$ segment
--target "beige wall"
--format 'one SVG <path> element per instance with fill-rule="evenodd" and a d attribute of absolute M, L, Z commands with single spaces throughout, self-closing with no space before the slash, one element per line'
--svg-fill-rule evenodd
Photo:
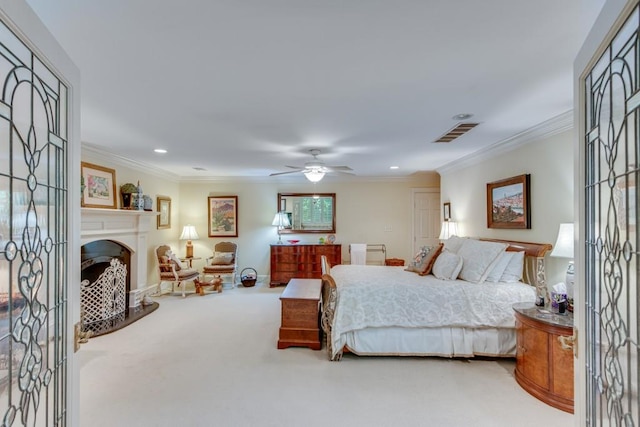
<path fill-rule="evenodd" d="M 261 276 L 269 274 L 269 245 L 278 241 L 277 230 L 271 224 L 277 208 L 277 193 L 282 192 L 309 192 L 336 193 L 336 242 L 342 244 L 342 260 L 349 260 L 348 247 L 349 243 L 384 243 L 387 248 L 387 256 L 408 259 L 411 254 L 411 214 L 411 188 L 439 188 L 439 176 L 435 173 L 429 173 L 402 180 L 355 180 L 335 182 L 327 178 L 315 186 L 308 182 L 293 184 L 274 181 L 253 181 L 243 180 L 200 183 L 196 182 L 180 183 L 180 204 L 178 208 L 181 226 L 188 223 L 195 225 L 201 239 L 194 242 L 194 255 L 204 257 L 209 256 L 215 243 L 226 240 L 238 242 L 238 260 L 240 269 L 247 267 L 255 268 Z M 238 239 L 208 238 L 207 216 L 208 196 L 238 195 Z M 295 238 L 305 242 L 314 243 L 327 235 L 317 234 L 283 235 L 283 240 Z M 204 261 L 193 262 L 200 267 Z"/>
<path fill-rule="evenodd" d="M 450 200 L 453 220 L 458 221 L 460 235 L 498 238 L 534 242 L 547 242 L 554 245 L 560 222 L 573 222 L 573 131 L 566 131 L 550 137 L 543 138 L 468 166 L 441 172 L 441 195 L 443 203 Z M 486 183 L 526 173 L 531 174 L 531 214 L 532 228 L 528 230 L 487 229 L 486 202 Z M 547 257 L 547 278 L 550 285 L 563 281 L 568 260 Z"/>
<path fill-rule="evenodd" d="M 315 185 L 305 181 L 294 184 L 271 179 L 230 179 L 202 182 L 179 182 L 120 160 L 107 158 L 101 153 L 83 150 L 82 161 L 88 162 L 115 169 L 118 187 L 127 182 L 135 183 L 139 180 L 145 194 L 152 196 L 154 212 L 156 208 L 156 196 L 161 195 L 170 197 L 172 202 L 171 229 L 157 230 L 155 225 L 149 235 L 148 272 L 150 284 L 158 281 L 153 250 L 156 245 L 169 243 L 181 257 L 185 252 L 185 242 L 179 240 L 182 227 L 188 223 L 195 226 L 200 238 L 194 242 L 194 256 L 203 258 L 193 262 L 194 268 L 201 268 L 206 257 L 210 256 L 215 243 L 226 240 L 238 243 L 238 260 L 240 268 L 249 267 L 255 268 L 261 276 L 269 275 L 269 244 L 277 242 L 277 230 L 271 224 L 277 208 L 277 192 L 336 192 L 336 241 L 343 244 L 343 260 L 349 260 L 348 243 L 384 243 L 387 248 L 387 256 L 408 259 L 411 255 L 412 213 L 411 198 L 412 188 L 439 188 L 441 182 L 437 173 L 420 173 L 406 179 L 366 179 L 356 178 L 338 182 L 329 177 Z M 208 238 L 208 196 L 238 195 L 238 222 L 239 238 Z M 283 239 L 297 238 L 305 242 L 317 242 L 321 234 L 300 234 L 296 235 L 283 235 Z"/>

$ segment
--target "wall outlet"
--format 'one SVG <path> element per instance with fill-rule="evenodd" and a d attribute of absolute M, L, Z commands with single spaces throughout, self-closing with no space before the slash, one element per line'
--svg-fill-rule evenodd
<path fill-rule="evenodd" d="M 393 230 L 392 231 L 392 226 L 390 225 L 386 225 L 384 228 L 384 232 L 392 232 Z"/>

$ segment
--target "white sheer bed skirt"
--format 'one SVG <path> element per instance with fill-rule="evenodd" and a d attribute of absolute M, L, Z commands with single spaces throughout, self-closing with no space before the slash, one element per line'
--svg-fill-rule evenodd
<path fill-rule="evenodd" d="M 386 328 L 370 328 L 349 332 L 345 334 L 347 348 L 352 352 L 359 355 L 431 356 L 450 357 L 468 357 L 479 356 L 502 357 L 514 357 L 516 353 L 516 330 L 512 328 L 484 328 L 478 329 L 458 327 L 423 328 L 384 327 Z"/>

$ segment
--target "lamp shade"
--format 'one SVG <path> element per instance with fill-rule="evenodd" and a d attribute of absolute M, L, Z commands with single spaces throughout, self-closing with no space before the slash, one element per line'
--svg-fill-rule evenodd
<path fill-rule="evenodd" d="M 554 257 L 569 258 L 574 259 L 574 223 L 562 223 L 559 227 L 558 236 L 550 256 Z"/>
<path fill-rule="evenodd" d="M 180 240 L 195 240 L 199 239 L 199 237 L 196 231 L 195 226 L 191 225 L 185 225 L 183 228 L 182 233 L 180 237 Z"/>
<path fill-rule="evenodd" d="M 277 226 L 281 228 L 284 227 L 288 227 L 291 225 L 288 216 L 285 212 L 277 212 L 274 217 L 272 224 L 273 226 Z"/>
<path fill-rule="evenodd" d="M 309 181 L 314 182 L 318 182 L 323 179 L 324 175 L 325 177 L 325 172 L 323 172 L 319 170 L 311 170 L 304 172 L 304 174 Z"/>
<path fill-rule="evenodd" d="M 451 221 L 444 221 L 442 225 L 441 232 L 439 238 L 441 240 L 446 240 L 453 236 L 458 235 L 458 231 L 457 222 Z"/>

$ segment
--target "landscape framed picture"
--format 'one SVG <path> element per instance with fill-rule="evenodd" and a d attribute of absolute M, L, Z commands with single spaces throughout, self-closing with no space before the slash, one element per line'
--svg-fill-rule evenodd
<path fill-rule="evenodd" d="M 238 237 L 238 196 L 210 196 L 208 199 L 208 233 L 209 237 Z"/>
<path fill-rule="evenodd" d="M 157 229 L 167 229 L 171 228 L 171 198 L 166 196 L 157 196 L 157 210 L 159 213 L 157 217 Z"/>
<path fill-rule="evenodd" d="M 90 163 L 81 162 L 81 176 L 82 190 L 81 207 L 117 209 L 117 202 L 115 178 L 115 170 Z"/>
<path fill-rule="evenodd" d="M 517 229 L 531 229 L 530 198 L 530 174 L 523 174 L 487 184 L 487 228 Z"/>

